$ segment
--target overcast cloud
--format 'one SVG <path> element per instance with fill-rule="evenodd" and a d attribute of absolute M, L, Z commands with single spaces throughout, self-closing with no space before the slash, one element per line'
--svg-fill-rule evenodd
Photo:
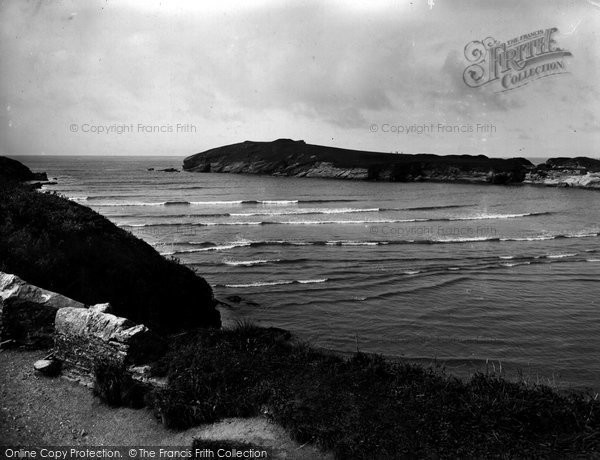
<path fill-rule="evenodd" d="M 483 153 L 493 156 L 599 156 L 600 126 L 600 5 L 590 1 L 527 1 L 435 0 L 432 8 L 426 0 L 400 1 L 212 1 L 8 1 L 0 2 L 1 35 L 0 54 L 0 149 L 2 154 L 122 154 L 187 155 L 216 146 L 248 140 L 299 139 L 312 143 L 381 151 L 452 153 Z M 465 86 L 461 75 L 468 64 L 462 52 L 468 42 L 491 36 L 501 41 L 548 27 L 558 27 L 557 44 L 574 55 L 566 60 L 569 73 L 538 80 L 507 93 L 495 93 L 489 86 L 476 89 Z M 465 124 L 490 123 L 496 127 L 496 133 L 444 134 L 395 134 L 382 132 L 382 124 L 405 125 L 425 123 Z M 138 126 L 175 126 L 192 124 L 196 132 L 137 133 Z M 135 132 L 100 134 L 82 132 L 84 126 L 132 125 Z"/>

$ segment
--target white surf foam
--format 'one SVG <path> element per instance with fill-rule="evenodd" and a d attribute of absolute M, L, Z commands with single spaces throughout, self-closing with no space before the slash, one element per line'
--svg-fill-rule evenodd
<path fill-rule="evenodd" d="M 226 265 L 235 266 L 250 266 L 266 264 L 271 263 L 275 263 L 281 261 L 281 259 L 261 259 L 259 260 L 236 261 L 229 261 L 225 260 L 224 262 Z"/>
<path fill-rule="evenodd" d="M 381 208 L 336 208 L 332 209 L 300 209 L 280 211 L 261 211 L 242 213 L 231 213 L 230 216 L 235 217 L 262 216 L 272 216 L 291 215 L 330 214 L 360 213 L 363 212 L 379 212 Z"/>
<path fill-rule="evenodd" d="M 566 253 L 564 254 L 549 254 L 545 257 L 552 259 L 556 259 L 568 257 L 572 257 L 577 255 L 577 253 Z"/>
<path fill-rule="evenodd" d="M 327 281 L 327 277 L 322 279 L 295 280 L 290 280 L 266 281 L 262 281 L 250 283 L 234 284 L 228 284 L 224 285 L 225 287 L 234 288 L 262 287 L 267 286 L 287 285 L 292 284 L 306 284 L 323 283 Z"/>

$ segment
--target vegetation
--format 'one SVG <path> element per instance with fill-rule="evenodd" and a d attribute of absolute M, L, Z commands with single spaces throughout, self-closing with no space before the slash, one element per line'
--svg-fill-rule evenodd
<path fill-rule="evenodd" d="M 33 173 L 29 168 L 18 161 L 10 158 L 0 156 L 0 178 L 4 181 L 13 181 L 17 182 L 38 180 L 39 181 L 43 181 L 47 180 L 47 175 L 44 173 Z"/>
<path fill-rule="evenodd" d="M 165 259 L 148 244 L 112 224 L 109 220 L 90 209 L 57 195 L 37 192 L 0 175 L 0 271 L 12 273 L 35 285 L 57 292 L 87 304 L 110 302 L 116 314 L 146 325 L 156 331 L 173 331 L 198 327 L 218 327 L 220 323 L 219 313 L 215 308 L 212 290 L 206 281 L 187 268 L 174 261 Z"/>
<path fill-rule="evenodd" d="M 129 373 L 127 373 L 125 365 L 121 362 L 106 358 L 96 360 L 93 367 L 94 381 L 93 391 L 95 395 L 99 397 L 108 404 L 115 407 L 124 406 L 139 408 L 144 407 L 146 390 L 141 384 L 133 380 Z"/>
<path fill-rule="evenodd" d="M 549 387 L 510 382 L 492 374 L 479 374 L 465 382 L 436 370 L 410 364 L 386 361 L 381 357 L 358 353 L 348 360 L 290 340 L 286 331 L 243 325 L 234 330 L 219 330 L 190 333 L 172 342 L 172 350 L 154 370 L 168 376 L 168 387 L 155 393 L 152 405 L 169 427 L 184 428 L 225 417 L 264 414 L 281 425 L 300 443 L 311 442 L 323 449 L 333 451 L 337 458 L 395 458 L 408 456 L 427 457 L 498 457 L 507 458 L 535 456 L 600 455 L 600 402 L 588 394 L 560 394 Z"/>
<path fill-rule="evenodd" d="M 288 332 L 243 324 L 233 330 L 201 329 L 171 337 L 170 351 L 153 366 L 154 375 L 167 376 L 168 386 L 155 390 L 147 399 L 142 388 L 132 380 L 121 362 L 99 360 L 94 364 L 95 392 L 110 404 L 139 406 L 146 400 L 169 427 L 184 428 L 232 416 L 250 416 L 263 414 L 280 424 L 300 443 L 311 442 L 343 459 L 421 457 L 442 458 L 486 457 L 600 457 L 600 402 L 595 395 L 558 392 L 548 387 L 507 381 L 493 374 L 478 374 L 465 382 L 436 370 L 359 353 L 347 359 L 292 340 Z M 56 195 L 38 193 L 21 186 L 10 175 L 3 180 L 0 169 L 0 270 L 17 274 L 32 283 L 87 303 L 110 301 L 118 314 L 167 332 L 197 326 L 219 326 L 219 320 L 210 286 L 188 269 L 162 257 L 149 246 L 91 210 Z M 232 447 L 250 445 L 230 443 Z"/>

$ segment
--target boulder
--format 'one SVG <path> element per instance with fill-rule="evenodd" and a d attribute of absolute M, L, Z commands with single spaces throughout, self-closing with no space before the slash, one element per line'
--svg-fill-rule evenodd
<path fill-rule="evenodd" d="M 163 340 L 142 324 L 137 324 L 126 318 L 116 316 L 110 313 L 110 304 L 99 304 L 85 310 L 74 308 L 65 308 L 60 310 L 56 316 L 55 327 L 55 357 L 63 362 L 63 366 L 71 370 L 71 374 L 84 379 L 91 377 L 94 371 L 94 366 L 99 362 L 111 362 L 118 366 L 126 366 L 137 365 L 149 362 L 159 357 L 165 351 L 165 344 Z"/>
<path fill-rule="evenodd" d="M 55 376 L 59 374 L 61 365 L 59 360 L 52 359 L 43 359 L 39 360 L 34 363 L 34 369 L 42 374 L 49 376 Z"/>
<path fill-rule="evenodd" d="M 0 342 L 13 340 L 15 344 L 35 348 L 43 348 L 52 346 L 56 313 L 62 308 L 83 309 L 85 305 L 72 299 L 51 291 L 46 290 L 30 284 L 15 275 L 0 272 Z"/>

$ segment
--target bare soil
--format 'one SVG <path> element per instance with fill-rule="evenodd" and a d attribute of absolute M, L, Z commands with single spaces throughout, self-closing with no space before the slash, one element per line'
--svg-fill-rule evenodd
<path fill-rule="evenodd" d="M 0 350 L 0 444 L 26 446 L 56 445 L 107 446 L 172 446 L 191 447 L 193 439 L 222 440 L 244 442 L 273 449 L 274 458 L 289 459 L 332 459 L 331 455 L 323 453 L 309 445 L 301 446 L 291 440 L 282 428 L 261 417 L 247 418 L 233 418 L 179 432 L 166 429 L 148 409 L 113 408 L 106 405 L 93 395 L 90 389 L 60 377 L 51 378 L 41 375 L 33 369 L 33 363 L 48 353 L 43 351 Z"/>

